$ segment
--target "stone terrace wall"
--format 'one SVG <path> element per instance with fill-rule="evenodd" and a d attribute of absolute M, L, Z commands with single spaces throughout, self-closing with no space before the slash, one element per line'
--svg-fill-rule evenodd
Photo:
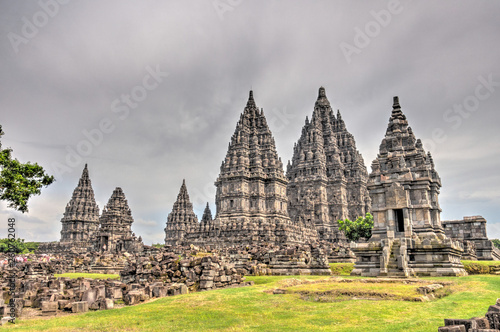
<path fill-rule="evenodd" d="M 235 265 L 237 271 L 245 275 L 331 275 L 328 262 L 328 258 L 323 249 L 316 245 L 290 245 L 286 246 L 264 245 L 256 246 L 241 246 L 217 250 L 219 256 L 226 261 Z"/>
<path fill-rule="evenodd" d="M 476 249 L 476 255 L 478 260 L 500 260 L 500 252 L 487 237 L 486 228 L 486 219 L 481 216 L 470 216 L 468 217 L 464 217 L 463 220 L 451 220 L 442 222 L 445 232 L 448 237 L 462 241 L 469 241 L 474 242 Z"/>

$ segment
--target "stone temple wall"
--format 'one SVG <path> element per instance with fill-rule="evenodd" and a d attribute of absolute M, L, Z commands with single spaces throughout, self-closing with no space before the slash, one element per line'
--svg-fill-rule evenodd
<path fill-rule="evenodd" d="M 464 220 L 451 220 L 442 222 L 445 232 L 448 237 L 462 241 L 469 241 L 475 244 L 477 260 L 500 260 L 500 250 L 494 247 L 493 243 L 488 239 L 486 229 L 486 219 L 481 216 L 469 216 L 462 219 Z"/>

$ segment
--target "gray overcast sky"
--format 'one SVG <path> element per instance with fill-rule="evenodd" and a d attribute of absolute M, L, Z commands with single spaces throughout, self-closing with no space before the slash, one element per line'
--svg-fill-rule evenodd
<path fill-rule="evenodd" d="M 500 78 L 500 1 L 259 1 L 251 0 L 143 1 L 7 1 L 0 2 L 0 123 L 5 131 L 2 147 L 11 147 L 19 161 L 36 161 L 57 177 L 57 181 L 29 202 L 30 212 L 22 215 L 0 203 L 1 237 L 6 237 L 8 217 L 17 217 L 17 236 L 36 241 L 59 240 L 61 227 L 60 220 L 86 162 L 88 167 L 99 208 L 103 208 L 116 186 L 123 187 L 135 220 L 133 229 L 146 243 L 163 242 L 165 224 L 184 177 L 199 219 L 208 200 L 215 215 L 215 180 L 237 121 L 252 87 L 257 105 L 263 108 L 284 165 L 291 158 L 293 145 L 298 139 L 306 116 L 311 116 L 318 88 L 324 86 L 332 106 L 340 110 L 369 169 L 385 133 L 392 106 L 392 97 L 398 94 L 403 109 L 416 135 L 432 153 L 443 184 L 440 199 L 443 219 L 459 219 L 466 215 L 482 215 L 487 219 L 489 238 L 500 238 L 499 202 L 500 136 L 499 130 Z"/>

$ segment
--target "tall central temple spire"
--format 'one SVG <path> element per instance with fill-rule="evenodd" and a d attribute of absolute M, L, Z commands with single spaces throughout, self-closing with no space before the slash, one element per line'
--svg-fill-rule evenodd
<path fill-rule="evenodd" d="M 186 234 L 185 241 L 189 243 L 221 246 L 260 243 L 288 244 L 314 241 L 317 235 L 315 230 L 301 228 L 291 222 L 288 216 L 287 206 L 288 200 L 286 194 L 287 179 L 284 174 L 282 162 L 277 153 L 274 139 L 267 123 L 263 110 L 259 110 L 255 102 L 252 91 L 250 91 L 248 101 L 237 123 L 229 144 L 227 154 L 220 167 L 220 173 L 215 183 L 216 187 L 216 217 L 212 221 L 210 211 L 207 205 L 202 222 L 197 230 Z M 175 233 L 166 228 L 167 238 Z"/>
<path fill-rule="evenodd" d="M 312 227 L 317 229 L 321 239 L 333 242 L 346 239 L 338 229 L 337 220 L 348 218 L 352 220 L 370 211 L 370 203 L 366 184 L 368 175 L 362 156 L 356 148 L 354 137 L 347 131 L 339 111 L 335 117 L 324 87 L 320 87 L 311 120 L 306 119 L 301 136 L 295 145 L 292 159 L 287 168 L 287 176 L 289 180 L 287 191 L 289 202 L 289 214 L 291 219 L 308 227 Z"/>

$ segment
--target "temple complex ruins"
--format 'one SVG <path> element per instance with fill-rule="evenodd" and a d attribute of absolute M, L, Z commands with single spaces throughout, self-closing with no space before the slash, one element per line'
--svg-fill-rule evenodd
<path fill-rule="evenodd" d="M 93 251 L 118 252 L 139 252 L 143 250 L 143 245 L 141 237 L 137 238 L 131 231 L 133 220 L 128 203 L 121 188 L 116 188 L 104 209 L 102 215 L 99 217 L 99 208 L 96 203 L 87 165 L 86 163 L 78 184 L 74 191 L 71 199 L 67 205 L 61 223 L 62 223 L 61 238 L 59 242 L 40 243 L 39 252 L 63 252 L 72 250 L 80 252 Z"/>
<path fill-rule="evenodd" d="M 372 213 L 374 217 L 374 225 L 369 243 L 352 243 L 351 247 L 357 258 L 352 275 L 369 276 L 392 276 L 407 277 L 412 275 L 425 276 L 460 276 L 466 274 L 460 259 L 464 245 L 446 236 L 440 218 L 440 210 L 438 198 L 441 182 L 430 153 L 426 154 L 421 141 L 417 140 L 400 106 L 398 97 L 394 97 L 393 109 L 386 134 L 380 146 L 379 154 L 372 164 L 372 170 L 368 182 L 368 188 L 372 203 Z"/>
<path fill-rule="evenodd" d="M 364 161 L 356 146 L 353 135 L 348 132 L 339 111 L 335 116 L 326 95 L 325 89 L 321 86 L 310 122 L 306 116 L 300 139 L 294 146 L 293 160 L 287 164 L 287 175 L 289 182 L 287 188 L 289 218 L 309 228 L 317 228 L 319 239 L 334 242 L 345 239 L 344 234 L 339 231 L 337 220 L 347 218 L 354 220 L 370 211 L 370 200 L 366 185 L 368 176 Z"/>
<path fill-rule="evenodd" d="M 421 141 L 417 140 L 395 96 L 388 128 L 369 176 L 353 136 L 347 129 L 339 110 L 335 115 L 324 90 L 321 86 L 310 120 L 306 118 L 300 137 L 294 146 L 292 159 L 288 163 L 286 176 L 263 110 L 257 107 L 252 91 L 237 123 L 216 181 L 215 217 L 207 204 L 200 222 L 194 212 L 184 179 L 165 226 L 165 242 L 167 246 L 191 245 L 214 248 L 246 248 L 254 245 L 287 248 L 314 248 L 318 245 L 331 261 L 347 262 L 356 260 L 354 275 L 370 276 L 461 275 L 465 273 L 459 259 L 483 260 L 500 259 L 500 253 L 487 238 L 484 217 L 466 217 L 462 220 L 441 222 L 438 198 L 441 182 L 430 153 L 424 151 Z M 100 216 L 86 165 L 61 220 L 62 226 L 60 242 L 41 244 L 40 249 L 47 251 L 69 250 L 115 252 L 141 252 L 144 246 L 131 230 L 133 218 L 123 191 L 116 188 Z M 373 237 L 366 243 L 352 244 L 351 249 L 338 225 L 338 219 L 355 219 L 370 212 L 374 215 Z"/>

